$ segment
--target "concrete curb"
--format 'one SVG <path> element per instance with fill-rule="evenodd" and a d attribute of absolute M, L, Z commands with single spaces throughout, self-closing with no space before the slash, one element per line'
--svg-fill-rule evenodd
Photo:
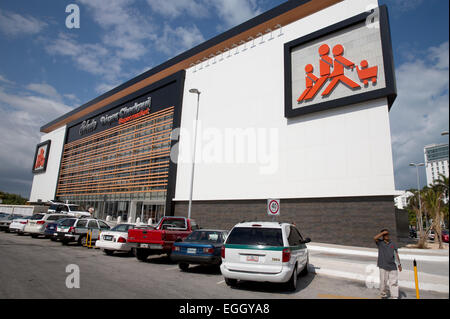
<path fill-rule="evenodd" d="M 356 255 L 360 256 L 373 257 L 377 258 L 378 254 L 376 251 L 360 250 L 330 247 L 326 246 L 308 245 L 308 251 L 321 252 L 332 253 L 346 255 Z M 403 251 L 399 251 L 400 259 L 405 260 L 427 261 L 432 262 L 449 262 L 449 256 L 436 256 L 413 254 L 407 254 Z"/>
<path fill-rule="evenodd" d="M 308 269 L 311 273 L 319 275 L 334 277 L 357 281 L 362 282 L 367 284 L 367 280 L 368 276 L 360 274 L 353 272 L 353 273 L 331 269 L 317 268 L 309 264 Z M 441 293 L 449 293 L 449 286 L 447 285 L 429 283 L 419 282 L 419 291 L 431 291 Z M 399 287 L 409 289 L 415 289 L 415 282 L 409 281 L 399 280 Z M 379 276 L 372 276 L 370 283 L 372 287 L 367 288 L 379 288 Z M 420 272 L 419 277 L 420 279 Z"/>

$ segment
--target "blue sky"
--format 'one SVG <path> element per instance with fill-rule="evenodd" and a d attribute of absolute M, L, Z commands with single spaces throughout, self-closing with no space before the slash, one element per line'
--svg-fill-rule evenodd
<path fill-rule="evenodd" d="M 102 93 L 188 49 L 256 15 L 284 2 L 280 0 L 125 0 L 121 1 L 75 0 L 68 1 L 56 0 L 27 1 L 23 0 L 1 0 L 0 5 L 0 110 L 0 190 L 19 193 L 28 198 L 32 182 L 31 164 L 35 146 L 40 140 L 39 127 L 62 114 L 96 97 Z M 409 161 L 423 162 L 423 145 L 449 141 L 440 135 L 441 131 L 448 130 L 449 71 L 448 43 L 449 39 L 448 0 L 380 0 L 380 4 L 387 4 L 389 8 L 399 96 L 391 111 L 391 127 L 396 185 L 397 190 L 413 187 L 416 183 L 414 171 L 408 167 Z M 81 29 L 70 29 L 65 28 L 65 7 L 72 2 L 78 4 L 81 11 Z M 425 172 L 420 178 L 425 182 Z"/>

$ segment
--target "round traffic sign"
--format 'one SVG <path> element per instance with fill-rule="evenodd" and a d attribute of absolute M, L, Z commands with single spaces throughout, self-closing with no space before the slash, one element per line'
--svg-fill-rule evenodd
<path fill-rule="evenodd" d="M 275 215 L 279 214 L 279 210 L 280 206 L 278 202 L 279 201 L 273 200 L 271 200 L 269 204 L 269 212 L 274 215 Z"/>

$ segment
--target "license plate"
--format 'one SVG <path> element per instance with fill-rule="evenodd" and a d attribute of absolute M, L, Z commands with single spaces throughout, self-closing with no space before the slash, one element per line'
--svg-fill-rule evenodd
<path fill-rule="evenodd" d="M 105 236 L 103 237 L 105 241 L 111 241 L 113 237 L 111 236 Z"/>
<path fill-rule="evenodd" d="M 247 261 L 250 262 L 259 262 L 259 256 L 247 256 Z"/>
<path fill-rule="evenodd" d="M 140 248 L 149 248 L 149 245 L 147 244 L 140 244 Z"/>
<path fill-rule="evenodd" d="M 198 251 L 194 248 L 187 248 L 187 253 L 190 254 L 196 254 L 196 251 Z"/>

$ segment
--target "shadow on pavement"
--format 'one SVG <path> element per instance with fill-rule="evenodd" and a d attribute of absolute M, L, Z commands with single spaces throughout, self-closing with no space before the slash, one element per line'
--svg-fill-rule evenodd
<path fill-rule="evenodd" d="M 144 262 L 152 264 L 173 265 L 175 265 L 178 263 L 173 262 L 168 255 L 154 255 L 154 256 L 147 257 L 149 258 Z"/>
<path fill-rule="evenodd" d="M 257 292 L 270 293 L 287 294 L 285 295 L 295 294 L 307 288 L 311 283 L 314 279 L 316 275 L 310 272 L 305 277 L 299 276 L 298 278 L 296 291 L 288 291 L 285 284 L 281 283 L 276 283 L 254 282 L 247 282 L 245 281 L 239 282 L 237 286 L 232 289 L 253 291 Z"/>
<path fill-rule="evenodd" d="M 219 266 L 209 265 L 191 265 L 186 273 L 204 274 L 209 275 L 221 275 L 220 267 Z"/>

